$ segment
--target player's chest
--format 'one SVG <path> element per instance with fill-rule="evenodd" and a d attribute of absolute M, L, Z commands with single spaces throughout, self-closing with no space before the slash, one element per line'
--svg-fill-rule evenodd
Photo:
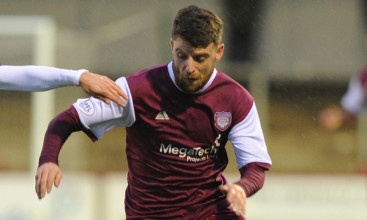
<path fill-rule="evenodd" d="M 137 124 L 145 131 L 155 135 L 156 138 L 164 139 L 171 138 L 178 138 L 194 140 L 196 142 L 201 143 L 212 142 L 219 134 L 226 133 L 232 122 L 232 115 L 227 105 L 222 107 L 218 106 L 214 108 L 204 102 L 200 102 L 195 100 L 167 100 L 160 102 L 144 103 L 144 105 L 136 108 L 136 112 Z"/>

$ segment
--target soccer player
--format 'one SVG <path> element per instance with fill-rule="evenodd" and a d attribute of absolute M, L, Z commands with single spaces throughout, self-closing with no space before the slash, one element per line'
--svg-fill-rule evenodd
<path fill-rule="evenodd" d="M 76 70 L 69 70 L 43 66 L 12 66 L 0 65 L 0 90 L 36 91 L 42 91 L 64 86 L 75 86 L 80 85 L 84 91 L 90 95 L 100 99 L 109 104 L 111 99 L 113 101 L 122 107 L 126 106 L 121 97 L 127 100 L 127 96 L 123 93 L 121 88 L 110 79 L 108 77 L 90 72 L 84 69 L 75 71 Z"/>
<path fill-rule="evenodd" d="M 341 100 L 341 105 L 337 107 L 328 107 L 322 110 L 319 117 L 319 122 L 322 127 L 330 131 L 334 131 L 345 125 L 350 124 L 355 124 L 358 118 L 363 112 L 366 104 L 367 92 L 367 67 L 358 74 L 352 77 L 349 81 L 348 90 L 343 96 Z"/>
<path fill-rule="evenodd" d="M 251 196 L 263 187 L 266 171 L 270 168 L 271 164 L 254 100 L 247 90 L 224 73 L 215 68 L 216 62 L 220 60 L 223 54 L 224 46 L 221 42 L 223 30 L 223 21 L 212 12 L 195 6 L 188 6 L 178 11 L 173 24 L 171 43 L 173 58 L 168 64 L 163 64 L 139 71 L 127 77 L 121 77 L 116 82 L 128 96 L 127 107 L 123 109 L 114 104 L 106 105 L 99 100 L 92 98 L 77 100 L 71 108 L 62 113 L 52 120 L 47 130 L 36 176 L 36 193 L 40 199 L 51 192 L 52 185 L 59 186 L 62 175 L 58 162 L 58 154 L 63 144 L 72 132 L 82 130 L 93 140 L 99 139 L 112 128 L 120 126 L 127 127 L 126 150 L 128 166 L 128 185 L 126 190 L 125 207 L 127 219 L 245 219 L 247 197 Z M 228 140 L 232 143 L 241 177 L 236 183 L 229 183 L 222 174 L 228 163 L 228 159 L 225 147 Z"/>

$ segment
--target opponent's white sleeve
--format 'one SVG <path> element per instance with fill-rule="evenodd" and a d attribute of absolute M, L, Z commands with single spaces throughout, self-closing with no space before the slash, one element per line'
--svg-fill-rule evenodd
<path fill-rule="evenodd" d="M 53 89 L 58 87 L 67 86 L 75 86 L 79 85 L 79 79 L 82 73 L 86 71 L 85 69 L 77 70 L 69 70 L 51 67 L 43 66 L 12 66 L 0 65 L 0 89 L 3 90 L 35 91 L 41 91 Z"/>
<path fill-rule="evenodd" d="M 132 96 L 125 77 L 122 77 L 116 80 L 116 84 L 120 86 L 125 94 L 128 96 L 128 101 L 125 101 L 126 106 L 127 107 L 123 108 L 112 101 L 109 105 L 105 103 L 99 99 L 92 97 L 85 99 L 78 99 L 73 105 L 77 111 L 81 122 L 85 128 L 89 130 L 99 139 L 106 133 L 110 130 L 117 127 L 128 127 L 132 125 L 135 121 L 135 112 L 134 112 Z"/>
<path fill-rule="evenodd" d="M 266 163 L 271 164 L 272 162 L 270 157 L 267 151 L 267 148 L 262 130 L 258 114 L 255 103 L 254 102 L 252 107 L 246 118 L 232 128 L 229 134 L 229 139 L 233 145 L 236 159 L 237 163 L 239 169 L 249 163 L 256 162 Z"/>
<path fill-rule="evenodd" d="M 365 92 L 362 84 L 358 77 L 353 77 L 349 82 L 348 89 L 346 93 L 344 95 L 341 100 L 341 104 L 342 108 L 353 115 L 357 117 L 358 116 L 363 112 L 365 104 Z"/>

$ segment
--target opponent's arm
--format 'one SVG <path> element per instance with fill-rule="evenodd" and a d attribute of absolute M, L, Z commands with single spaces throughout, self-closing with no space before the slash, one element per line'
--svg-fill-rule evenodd
<path fill-rule="evenodd" d="M 117 84 L 109 78 L 108 77 L 87 71 L 80 76 L 79 83 L 82 89 L 90 95 L 96 98 L 98 98 L 105 102 L 106 104 L 110 104 L 110 100 L 114 102 L 122 107 L 126 107 L 126 105 L 121 98 L 121 97 L 126 100 L 128 100 L 127 96 Z"/>
<path fill-rule="evenodd" d="M 84 69 L 76 71 L 44 66 L 0 66 L 0 89 L 3 90 L 36 91 L 43 91 L 65 86 L 75 86 L 80 85 L 88 94 L 101 99 L 108 104 L 111 100 L 125 108 L 125 104 L 121 98 L 121 97 L 127 100 L 127 96 L 123 92 L 120 87 L 107 77 L 98 74 L 92 73 Z"/>
<path fill-rule="evenodd" d="M 32 91 L 41 91 L 53 89 L 58 87 L 67 86 L 75 86 L 79 85 L 79 79 L 82 74 L 87 71 L 83 69 L 75 71 L 76 70 L 69 70 L 56 68 L 52 67 L 42 66 L 8 66 L 4 65 L 0 67 L 0 89 L 5 90 Z"/>

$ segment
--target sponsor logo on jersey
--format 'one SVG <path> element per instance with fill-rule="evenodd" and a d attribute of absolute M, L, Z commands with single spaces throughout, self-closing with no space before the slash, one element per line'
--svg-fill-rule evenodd
<path fill-rule="evenodd" d="M 214 121 L 215 125 L 219 130 L 223 131 L 227 129 L 231 124 L 232 117 L 230 112 L 216 112 L 214 116 Z"/>
<path fill-rule="evenodd" d="M 95 110 L 93 102 L 88 99 L 89 100 L 85 100 L 79 103 L 79 106 L 82 113 L 86 115 L 90 116 L 94 114 Z"/>
<path fill-rule="evenodd" d="M 177 156 L 180 158 L 185 158 L 186 161 L 192 163 L 196 163 L 204 161 L 208 159 L 215 159 L 217 155 L 218 148 L 220 145 L 220 139 L 221 135 L 220 133 L 216 139 L 215 139 L 214 143 L 211 147 L 207 147 L 201 146 L 191 148 L 187 147 L 179 146 L 175 146 L 171 144 L 167 144 L 161 143 L 160 146 L 160 153 Z"/>

